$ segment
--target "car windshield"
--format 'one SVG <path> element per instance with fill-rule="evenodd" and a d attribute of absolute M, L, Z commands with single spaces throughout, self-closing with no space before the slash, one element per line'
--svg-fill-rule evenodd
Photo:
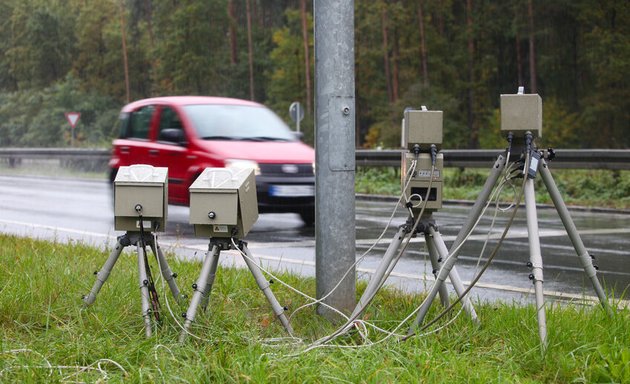
<path fill-rule="evenodd" d="M 188 105 L 183 107 L 193 125 L 198 137 L 207 140 L 232 140 L 255 141 L 296 141 L 295 136 L 284 122 L 270 110 L 264 107 L 233 105 Z"/>

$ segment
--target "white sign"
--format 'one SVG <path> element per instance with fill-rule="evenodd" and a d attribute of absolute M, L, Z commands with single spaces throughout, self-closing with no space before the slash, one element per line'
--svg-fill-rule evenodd
<path fill-rule="evenodd" d="M 300 103 L 298 102 L 293 102 L 290 106 L 289 110 L 291 119 L 295 122 L 299 123 L 304 117 L 304 111 Z"/>
<path fill-rule="evenodd" d="M 78 112 L 67 112 L 66 111 L 65 116 L 72 128 L 76 128 L 75 127 L 79 119 L 81 114 Z"/>
<path fill-rule="evenodd" d="M 290 116 L 293 121 L 296 122 L 296 131 L 300 133 L 300 123 L 304 117 L 304 111 L 300 103 L 296 101 L 291 104 L 289 110 Z"/>

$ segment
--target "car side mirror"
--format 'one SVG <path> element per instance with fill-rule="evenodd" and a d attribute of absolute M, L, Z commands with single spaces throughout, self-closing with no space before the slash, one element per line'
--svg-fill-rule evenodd
<path fill-rule="evenodd" d="M 168 128 L 160 131 L 158 139 L 160 141 L 164 141 L 173 143 L 181 145 L 185 145 L 187 144 L 183 130 L 178 128 Z"/>
<path fill-rule="evenodd" d="M 296 139 L 300 141 L 303 141 L 304 136 L 303 132 L 292 131 L 293 134 Z"/>

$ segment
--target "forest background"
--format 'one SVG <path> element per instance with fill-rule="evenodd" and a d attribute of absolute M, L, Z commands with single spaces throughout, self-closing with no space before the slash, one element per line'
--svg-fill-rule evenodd
<path fill-rule="evenodd" d="M 289 123 L 288 108 L 292 101 L 300 101 L 307 112 L 301 126 L 307 142 L 313 144 L 314 96 L 313 3 L 309 0 L 1 0 L 0 11 L 0 147 L 40 146 L 59 147 L 71 145 L 70 129 L 63 112 L 74 111 L 81 113 L 74 144 L 82 147 L 108 146 L 117 133 L 116 122 L 120 108 L 128 101 L 152 96 L 190 94 L 224 96 L 251 99 L 268 105 Z M 355 0 L 356 147 L 398 147 L 400 142 L 400 122 L 405 106 L 444 110 L 445 148 L 500 148 L 504 146 L 499 131 L 499 94 L 514 93 L 521 84 L 527 93 L 539 93 L 543 99 L 544 121 L 542 145 L 564 148 L 630 148 L 630 3 L 626 0 Z"/>

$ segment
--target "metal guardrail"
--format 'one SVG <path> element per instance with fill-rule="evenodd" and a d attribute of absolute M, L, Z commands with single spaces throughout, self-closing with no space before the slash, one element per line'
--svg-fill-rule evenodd
<path fill-rule="evenodd" d="M 0 158 L 27 159 L 70 159 L 81 158 L 93 160 L 108 160 L 111 155 L 111 150 L 99 148 L 15 148 L 0 148 Z"/>
<path fill-rule="evenodd" d="M 577 150 L 573 149 L 565 150 L 559 149 L 555 151 L 556 157 L 550 161 L 552 168 L 577 169 L 597 169 L 630 170 L 630 150 L 594 149 Z M 62 148 L 0 148 L 0 159 L 58 159 L 62 160 L 71 159 L 78 160 L 83 159 L 95 161 L 107 161 L 111 153 L 110 149 Z M 505 152 L 500 149 L 494 149 L 468 150 L 464 149 L 450 150 L 441 150 L 444 155 L 444 167 L 471 168 L 488 168 L 493 164 L 499 154 Z M 370 150 L 358 149 L 356 153 L 356 165 L 371 167 L 400 167 L 402 150 Z"/>
<path fill-rule="evenodd" d="M 555 158 L 549 161 L 551 167 L 567 169 L 599 169 L 630 170 L 630 150 L 593 149 L 577 150 L 560 150 L 555 150 Z M 494 149 L 469 150 L 465 149 L 451 150 L 446 149 L 441 151 L 444 155 L 444 166 L 460 168 L 487 168 L 491 167 L 499 154 L 506 151 L 499 149 Z M 402 150 L 356 150 L 356 166 L 384 166 L 399 167 L 401 162 L 401 154 L 406 152 Z M 518 154 L 512 154 L 514 160 Z"/>

